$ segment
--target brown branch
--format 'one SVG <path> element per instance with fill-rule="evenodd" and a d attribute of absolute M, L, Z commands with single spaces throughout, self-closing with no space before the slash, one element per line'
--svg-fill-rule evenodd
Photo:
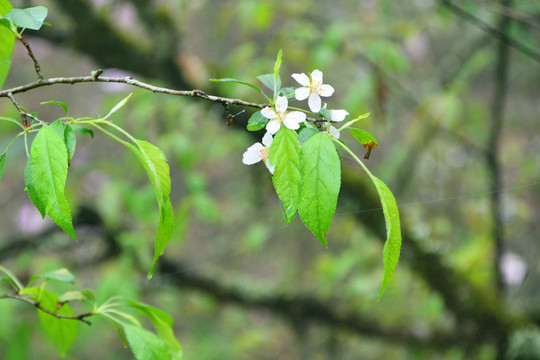
<path fill-rule="evenodd" d="M 28 91 L 37 88 L 59 84 L 70 84 L 96 82 L 118 83 L 122 83 L 145 89 L 157 93 L 161 93 L 178 96 L 182 96 L 199 98 L 210 101 L 243 106 L 261 109 L 268 105 L 249 102 L 242 100 L 209 95 L 200 90 L 177 90 L 156 86 L 136 80 L 129 76 L 124 77 L 83 76 L 79 77 L 63 77 L 51 78 L 0 91 L 0 97 L 9 97 L 8 93 L 14 94 Z"/>
<path fill-rule="evenodd" d="M 94 312 L 88 312 L 73 316 L 67 315 L 58 314 L 47 309 L 42 307 L 40 303 L 19 295 L 17 293 L 16 295 L 4 294 L 5 295 L 0 295 L 0 299 L 12 299 L 17 300 L 28 303 L 33 306 L 37 309 L 43 312 L 60 319 L 64 319 L 80 321 L 88 325 L 91 325 L 91 322 L 85 319 L 86 318 L 94 315 Z"/>
<path fill-rule="evenodd" d="M 26 47 L 28 54 L 33 61 L 35 70 L 37 74 L 39 81 L 42 81 L 44 78 L 41 72 L 41 68 L 39 64 L 39 63 L 34 55 L 32 50 L 30 46 L 24 39 L 22 36 L 17 36 L 18 40 Z"/>
<path fill-rule="evenodd" d="M 22 122 L 23 120 L 23 125 L 25 128 L 29 126 L 30 125 L 28 120 L 29 118 L 37 122 L 44 122 L 39 119 L 33 115 L 25 111 L 24 110 L 18 103 L 11 92 L 8 92 L 6 96 L 9 98 L 17 109 L 21 116 Z"/>

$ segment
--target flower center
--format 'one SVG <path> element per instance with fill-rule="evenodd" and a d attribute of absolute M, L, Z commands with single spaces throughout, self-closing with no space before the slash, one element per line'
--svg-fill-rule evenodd
<path fill-rule="evenodd" d="M 319 94 L 321 90 L 322 84 L 321 82 L 317 82 L 313 81 L 310 85 L 309 88 L 313 94 L 314 93 Z"/>
<path fill-rule="evenodd" d="M 269 151 L 265 146 L 265 148 L 260 150 L 261 157 L 263 161 L 266 161 L 268 159 L 269 155 Z"/>

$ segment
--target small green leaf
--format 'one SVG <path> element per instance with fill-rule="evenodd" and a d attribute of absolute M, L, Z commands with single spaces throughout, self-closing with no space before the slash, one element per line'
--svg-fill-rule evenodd
<path fill-rule="evenodd" d="M 341 180 L 340 160 L 334 145 L 327 134 L 323 133 L 319 133 L 310 137 L 303 145 L 301 151 L 304 179 L 302 193 L 299 208 L 299 213 L 304 223 L 314 234 L 323 245 L 327 247 L 326 234 L 330 227 L 337 203 Z"/>
<path fill-rule="evenodd" d="M 182 348 L 175 336 L 173 330 L 173 320 L 171 316 L 165 312 L 161 310 L 145 304 L 125 299 L 126 303 L 137 310 L 142 314 L 148 317 L 152 322 L 156 331 L 162 339 L 168 343 L 171 351 L 172 359 L 175 360 L 180 360 L 182 357 Z"/>
<path fill-rule="evenodd" d="M 39 30 L 43 24 L 48 12 L 47 8 L 39 6 L 29 8 L 21 9 L 13 9 L 3 17 L 8 20 L 18 27 L 23 28 L 34 30 Z"/>
<path fill-rule="evenodd" d="M 68 157 L 68 166 L 71 164 L 71 160 L 74 154 L 76 145 L 76 137 L 73 129 L 69 124 L 64 126 L 64 140 L 66 145 Z"/>
<path fill-rule="evenodd" d="M 54 126 L 43 126 L 37 134 L 32 144 L 30 154 L 25 173 L 25 180 L 28 192 L 32 201 L 43 216 L 47 214 L 65 231 L 73 238 L 77 239 L 73 228 L 69 206 L 64 195 L 64 188 L 67 176 L 68 166 L 68 160 L 67 149 L 63 137 L 60 136 Z"/>
<path fill-rule="evenodd" d="M 42 311 L 38 310 L 38 313 L 42 326 L 50 338 L 54 343 L 58 351 L 63 358 L 75 340 L 79 327 L 79 322 L 71 319 L 61 319 L 53 316 Z M 74 316 L 75 315 L 68 303 L 59 308 L 57 307 L 58 301 L 57 295 L 50 291 L 33 287 L 23 289 L 22 293 L 31 295 L 35 298 L 39 298 L 39 302 L 42 307 L 57 314 L 62 315 Z"/>
<path fill-rule="evenodd" d="M 366 148 L 367 152 L 365 156 L 364 155 L 364 159 L 369 159 L 370 154 L 372 149 L 376 148 L 378 145 L 376 138 L 370 133 L 364 130 L 352 128 L 347 129 L 353 136 L 357 140 Z"/>
<path fill-rule="evenodd" d="M 132 93 L 131 92 L 128 96 L 123 99 L 111 109 L 107 115 L 103 118 L 100 120 L 106 120 L 113 114 L 120 109 L 125 105 L 132 95 Z"/>
<path fill-rule="evenodd" d="M 381 200 L 387 231 L 387 238 L 383 250 L 384 277 L 378 298 L 379 300 L 382 296 L 384 291 L 394 272 L 399 260 L 401 245 L 401 234 L 399 212 L 396 201 L 392 193 L 386 185 L 379 179 L 371 175 L 371 178 L 376 188 Z"/>
<path fill-rule="evenodd" d="M 66 269 L 64 268 L 53 271 L 38 276 L 41 278 L 56 280 L 62 282 L 70 283 L 74 283 L 75 281 L 75 277 Z"/>
<path fill-rule="evenodd" d="M 7 277 L 8 283 L 12 286 L 18 291 L 22 290 L 23 288 L 22 284 L 20 282 L 11 271 L 0 265 L 0 272 L 3 272 Z"/>
<path fill-rule="evenodd" d="M 307 127 L 301 130 L 298 135 L 298 141 L 300 145 L 301 145 L 307 141 L 310 137 L 320 132 L 315 128 Z"/>
<path fill-rule="evenodd" d="M 282 49 L 280 49 L 278 53 L 274 68 L 274 78 L 277 79 L 279 74 L 279 72 L 282 62 Z"/>
<path fill-rule="evenodd" d="M 144 329 L 130 325 L 123 325 L 126 337 L 131 349 L 137 360 L 172 360 L 167 343 L 159 338 L 153 333 Z"/>
<path fill-rule="evenodd" d="M 48 125 L 51 129 L 55 130 L 59 137 L 63 139 L 64 139 L 64 132 L 65 134 L 64 126 L 61 120 L 59 119 L 56 120 Z"/>
<path fill-rule="evenodd" d="M 287 88 L 282 88 L 279 93 L 279 96 L 284 96 L 288 98 L 290 98 L 294 96 L 295 94 L 295 88 L 293 87 L 285 87 Z"/>
<path fill-rule="evenodd" d="M 2 177 L 5 164 L 6 157 L 6 153 L 2 153 L 4 154 L 0 155 L 0 181 Z"/>
<path fill-rule="evenodd" d="M 300 153 L 300 149 L 296 132 L 285 127 L 281 127 L 274 138 L 269 150 L 269 161 L 275 168 L 272 180 L 277 193 L 285 209 L 286 220 L 287 224 L 292 220 L 297 211 L 299 202 L 302 183 L 302 179 Z"/>
<path fill-rule="evenodd" d="M 322 115 L 327 121 L 331 121 L 332 115 L 332 111 L 325 108 L 321 108 L 320 110 L 320 114 L 322 114 Z"/>
<path fill-rule="evenodd" d="M 241 81 L 236 79 L 230 78 L 224 78 L 218 79 L 212 78 L 214 79 L 210 79 L 210 81 L 215 82 L 231 82 L 240 84 L 251 87 L 252 88 L 264 95 L 268 100 L 268 98 L 261 89 L 257 86 L 253 84 Z"/>
<path fill-rule="evenodd" d="M 143 165 L 154 187 L 159 206 L 160 215 L 160 219 L 156 236 L 155 249 L 153 261 L 148 277 L 151 278 L 157 260 L 162 254 L 168 242 L 172 236 L 174 229 L 174 215 L 171 202 L 169 197 L 171 188 L 171 183 L 168 164 L 165 156 L 160 149 L 145 141 L 140 140 L 136 140 L 136 144 L 139 150 L 136 153 Z"/>
<path fill-rule="evenodd" d="M 80 291 L 82 295 L 86 297 L 87 299 L 92 300 L 97 300 L 96 295 L 91 290 L 85 289 Z"/>
<path fill-rule="evenodd" d="M 92 130 L 84 127 L 80 125 L 74 124 L 70 124 L 70 127 L 76 132 L 82 135 L 89 135 L 93 138 L 94 138 L 94 134 Z"/>
<path fill-rule="evenodd" d="M 261 111 L 256 111 L 258 112 L 253 113 L 249 119 L 248 121 L 247 128 L 248 131 L 257 131 L 265 127 L 269 120 L 270 119 L 268 119 L 262 115 Z"/>
<path fill-rule="evenodd" d="M 266 87 L 272 91 L 277 90 L 275 91 L 279 92 L 281 88 L 281 80 L 278 74 L 276 86 L 274 84 L 275 79 L 273 74 L 265 74 L 263 75 L 257 76 L 257 80 L 258 78 Z"/>
<path fill-rule="evenodd" d="M 64 293 L 58 297 L 58 302 L 60 303 L 64 303 L 72 301 L 81 301 L 86 299 L 86 297 L 82 292 L 78 291 L 71 291 Z"/>
<path fill-rule="evenodd" d="M 66 117 L 68 117 L 68 107 L 66 103 L 64 102 L 52 100 L 48 101 L 39 103 L 41 104 L 39 105 L 50 104 L 54 104 L 58 105 L 63 108 L 63 109 L 65 113 Z"/>

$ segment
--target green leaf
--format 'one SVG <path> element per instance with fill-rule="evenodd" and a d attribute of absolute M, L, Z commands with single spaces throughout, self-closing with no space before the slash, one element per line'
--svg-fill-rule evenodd
<path fill-rule="evenodd" d="M 171 353 L 170 355 L 167 343 L 159 338 L 153 333 L 138 327 L 130 325 L 125 325 L 123 326 L 127 340 L 133 353 L 138 360 L 172 360 Z"/>
<path fill-rule="evenodd" d="M 275 189 L 285 209 L 286 220 L 287 224 L 292 220 L 297 211 L 299 202 L 302 182 L 300 150 L 296 132 L 285 127 L 281 127 L 275 136 L 270 147 L 269 157 L 270 164 L 276 166 L 272 177 Z"/>
<path fill-rule="evenodd" d="M 168 343 L 171 351 L 172 359 L 177 360 L 182 359 L 182 348 L 174 335 L 173 328 L 173 320 L 171 316 L 165 312 L 161 310 L 145 304 L 126 299 L 126 303 L 137 310 L 142 314 L 148 317 L 152 322 L 156 331 L 162 339 Z"/>
<path fill-rule="evenodd" d="M 284 96 L 288 98 L 290 98 L 294 96 L 295 92 L 295 88 L 293 87 L 285 87 L 287 88 L 282 88 L 279 92 L 279 96 Z"/>
<path fill-rule="evenodd" d="M 268 100 L 268 98 L 261 89 L 257 86 L 253 84 L 241 81 L 236 79 L 230 78 L 224 78 L 218 79 L 212 78 L 214 79 L 210 79 L 210 81 L 215 82 L 231 82 L 240 84 L 251 87 L 252 88 L 264 95 Z"/>
<path fill-rule="evenodd" d="M 54 126 L 43 126 L 37 134 L 32 144 L 30 154 L 25 173 L 25 181 L 30 198 L 43 216 L 47 214 L 65 231 L 73 238 L 77 240 L 73 227 L 71 216 L 68 204 L 64 194 L 64 188 L 67 177 L 68 163 L 67 149 L 63 137 L 60 136 Z"/>
<path fill-rule="evenodd" d="M 75 282 L 75 278 L 67 269 L 63 268 L 61 269 L 55 270 L 38 276 L 41 278 L 56 280 L 62 282 L 70 283 L 74 283 Z"/>
<path fill-rule="evenodd" d="M 68 319 L 61 319 L 53 316 L 42 311 L 38 310 L 38 313 L 40 320 L 42 326 L 56 347 L 62 357 L 66 354 L 76 338 L 79 327 L 79 321 Z M 61 308 L 57 309 L 58 299 L 57 295 L 47 290 L 32 287 L 23 289 L 22 293 L 31 295 L 39 300 L 41 307 L 60 315 L 74 316 L 75 315 L 68 303 L 64 305 Z"/>
<path fill-rule="evenodd" d="M 7 269 L 4 267 L 0 265 L 0 272 L 3 272 L 7 277 L 8 283 L 12 286 L 18 291 L 22 290 L 23 288 L 22 284 L 20 282 L 13 273 L 12 273 Z"/>
<path fill-rule="evenodd" d="M 80 125 L 74 124 L 70 124 L 69 126 L 76 132 L 82 135 L 89 135 L 93 138 L 94 138 L 94 134 L 92 130 L 84 127 Z"/>
<path fill-rule="evenodd" d="M 312 136 L 320 132 L 315 128 L 307 127 L 301 130 L 298 135 L 298 141 L 300 145 L 302 145 Z"/>
<path fill-rule="evenodd" d="M 275 77 L 274 79 L 274 74 L 265 74 L 263 75 L 257 76 L 257 80 L 258 79 L 269 89 L 273 91 L 276 90 L 278 93 L 281 88 L 281 80 L 278 74 L 276 86 L 274 85 Z"/>
<path fill-rule="evenodd" d="M 335 211 L 340 187 L 341 177 L 340 160 L 334 145 L 327 134 L 323 133 L 319 133 L 310 137 L 303 145 L 301 153 L 304 178 L 302 193 L 299 208 L 299 213 L 304 223 L 314 234 L 321 243 L 327 247 L 326 234 L 330 227 L 333 215 Z"/>
<path fill-rule="evenodd" d="M 15 38 L 15 34 L 11 31 L 9 27 L 4 26 L 0 26 L 0 88 L 1 90 L 6 79 L 10 69 L 12 53 L 14 46 Z M 9 12 L 11 8 L 10 2 L 6 0 L 0 0 L 0 15 L 3 15 Z"/>
<path fill-rule="evenodd" d="M 0 181 L 2 177 L 5 164 L 6 157 L 6 153 L 2 153 L 4 154 L 0 155 Z"/>
<path fill-rule="evenodd" d="M 365 156 L 364 155 L 364 159 L 369 159 L 370 154 L 372 149 L 377 147 L 378 145 L 376 138 L 370 133 L 364 130 L 352 128 L 349 128 L 350 133 L 366 148 L 367 152 Z"/>
<path fill-rule="evenodd" d="M 325 108 L 321 108 L 319 112 L 320 112 L 327 121 L 331 121 L 332 115 L 332 111 Z"/>
<path fill-rule="evenodd" d="M 143 165 L 154 187 L 159 206 L 160 215 L 160 219 L 156 236 L 155 249 L 153 261 L 148 277 L 151 278 L 157 260 L 162 254 L 168 242 L 172 236 L 174 229 L 174 215 L 171 202 L 169 197 L 171 188 L 171 182 L 169 172 L 169 167 L 165 156 L 160 149 L 145 141 L 139 140 L 135 140 L 139 151 L 136 153 Z"/>
<path fill-rule="evenodd" d="M 384 277 L 378 298 L 379 300 L 382 296 L 384 291 L 394 272 L 399 260 L 401 245 L 401 234 L 399 212 L 396 201 L 392 193 L 386 185 L 379 179 L 371 175 L 370 177 L 375 185 L 381 200 L 387 229 L 387 238 L 383 250 Z"/>
<path fill-rule="evenodd" d="M 348 131 L 352 134 L 355 139 L 365 146 L 367 144 L 372 143 L 376 146 L 373 147 L 377 147 L 378 143 L 376 139 L 372 134 L 367 131 L 361 129 L 349 128 Z"/>
<path fill-rule="evenodd" d="M 64 134 L 63 134 L 68 156 L 68 167 L 71 163 L 71 160 L 74 154 L 76 145 L 76 137 L 73 129 L 70 124 L 66 125 L 65 124 L 64 130 Z"/>
<path fill-rule="evenodd" d="M 62 120 L 58 119 L 48 125 L 51 129 L 55 130 L 60 138 L 64 139 L 64 126 L 61 121 Z"/>
<path fill-rule="evenodd" d="M 274 78 L 277 79 L 279 74 L 279 72 L 282 62 L 282 49 L 280 49 L 278 53 L 274 68 Z"/>
<path fill-rule="evenodd" d="M 61 106 L 64 110 L 66 117 L 68 116 L 68 107 L 66 103 L 64 102 L 57 101 L 53 100 L 49 100 L 51 101 L 41 102 L 40 105 L 49 104 L 55 104 Z"/>
<path fill-rule="evenodd" d="M 257 131 L 265 127 L 269 120 L 270 119 L 268 119 L 262 115 L 261 111 L 256 111 L 258 112 L 253 113 L 249 119 L 248 121 L 247 128 L 248 131 Z"/>
<path fill-rule="evenodd" d="M 88 298 L 81 292 L 79 291 L 69 291 L 65 293 L 64 293 L 58 297 L 58 302 L 60 303 L 64 303 L 72 301 L 82 301 Z"/>
<path fill-rule="evenodd" d="M 43 24 L 48 12 L 47 8 L 39 6 L 29 8 L 21 9 L 13 9 L 3 17 L 8 20 L 18 27 L 23 28 L 35 30 L 39 30 Z"/>
<path fill-rule="evenodd" d="M 119 110 L 125 105 L 132 95 L 132 93 L 131 92 L 128 96 L 123 99 L 111 109 L 107 115 L 103 118 L 100 120 L 106 120 L 113 114 L 117 111 Z"/>

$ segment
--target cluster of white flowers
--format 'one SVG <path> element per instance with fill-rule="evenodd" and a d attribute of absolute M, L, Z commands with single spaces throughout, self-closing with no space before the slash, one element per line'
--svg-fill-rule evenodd
<path fill-rule="evenodd" d="M 261 110 L 261 114 L 269 120 L 266 126 L 267 131 L 262 140 L 262 144 L 258 142 L 249 147 L 243 155 L 243 163 L 247 165 L 252 165 L 262 160 L 273 175 L 274 170 L 274 166 L 270 164 L 268 156 L 270 146 L 273 140 L 273 136 L 280 128 L 282 124 L 286 127 L 292 130 L 296 130 L 300 128 L 300 124 L 306 120 L 306 114 L 300 111 L 295 111 L 287 112 L 288 104 L 288 99 L 284 96 L 278 96 L 275 102 L 274 109 L 267 106 Z M 314 113 L 319 113 L 321 110 L 321 100 L 320 96 L 329 97 L 334 93 L 334 89 L 331 85 L 323 84 L 323 73 L 319 70 L 314 70 L 311 74 L 311 81 L 306 74 L 292 74 L 292 76 L 301 86 L 295 90 L 295 98 L 300 101 L 307 99 L 310 110 Z M 343 121 L 349 113 L 345 110 L 331 110 L 331 122 L 328 122 L 323 126 L 325 130 L 337 139 L 339 138 L 339 133 L 335 127 L 330 123 Z"/>

